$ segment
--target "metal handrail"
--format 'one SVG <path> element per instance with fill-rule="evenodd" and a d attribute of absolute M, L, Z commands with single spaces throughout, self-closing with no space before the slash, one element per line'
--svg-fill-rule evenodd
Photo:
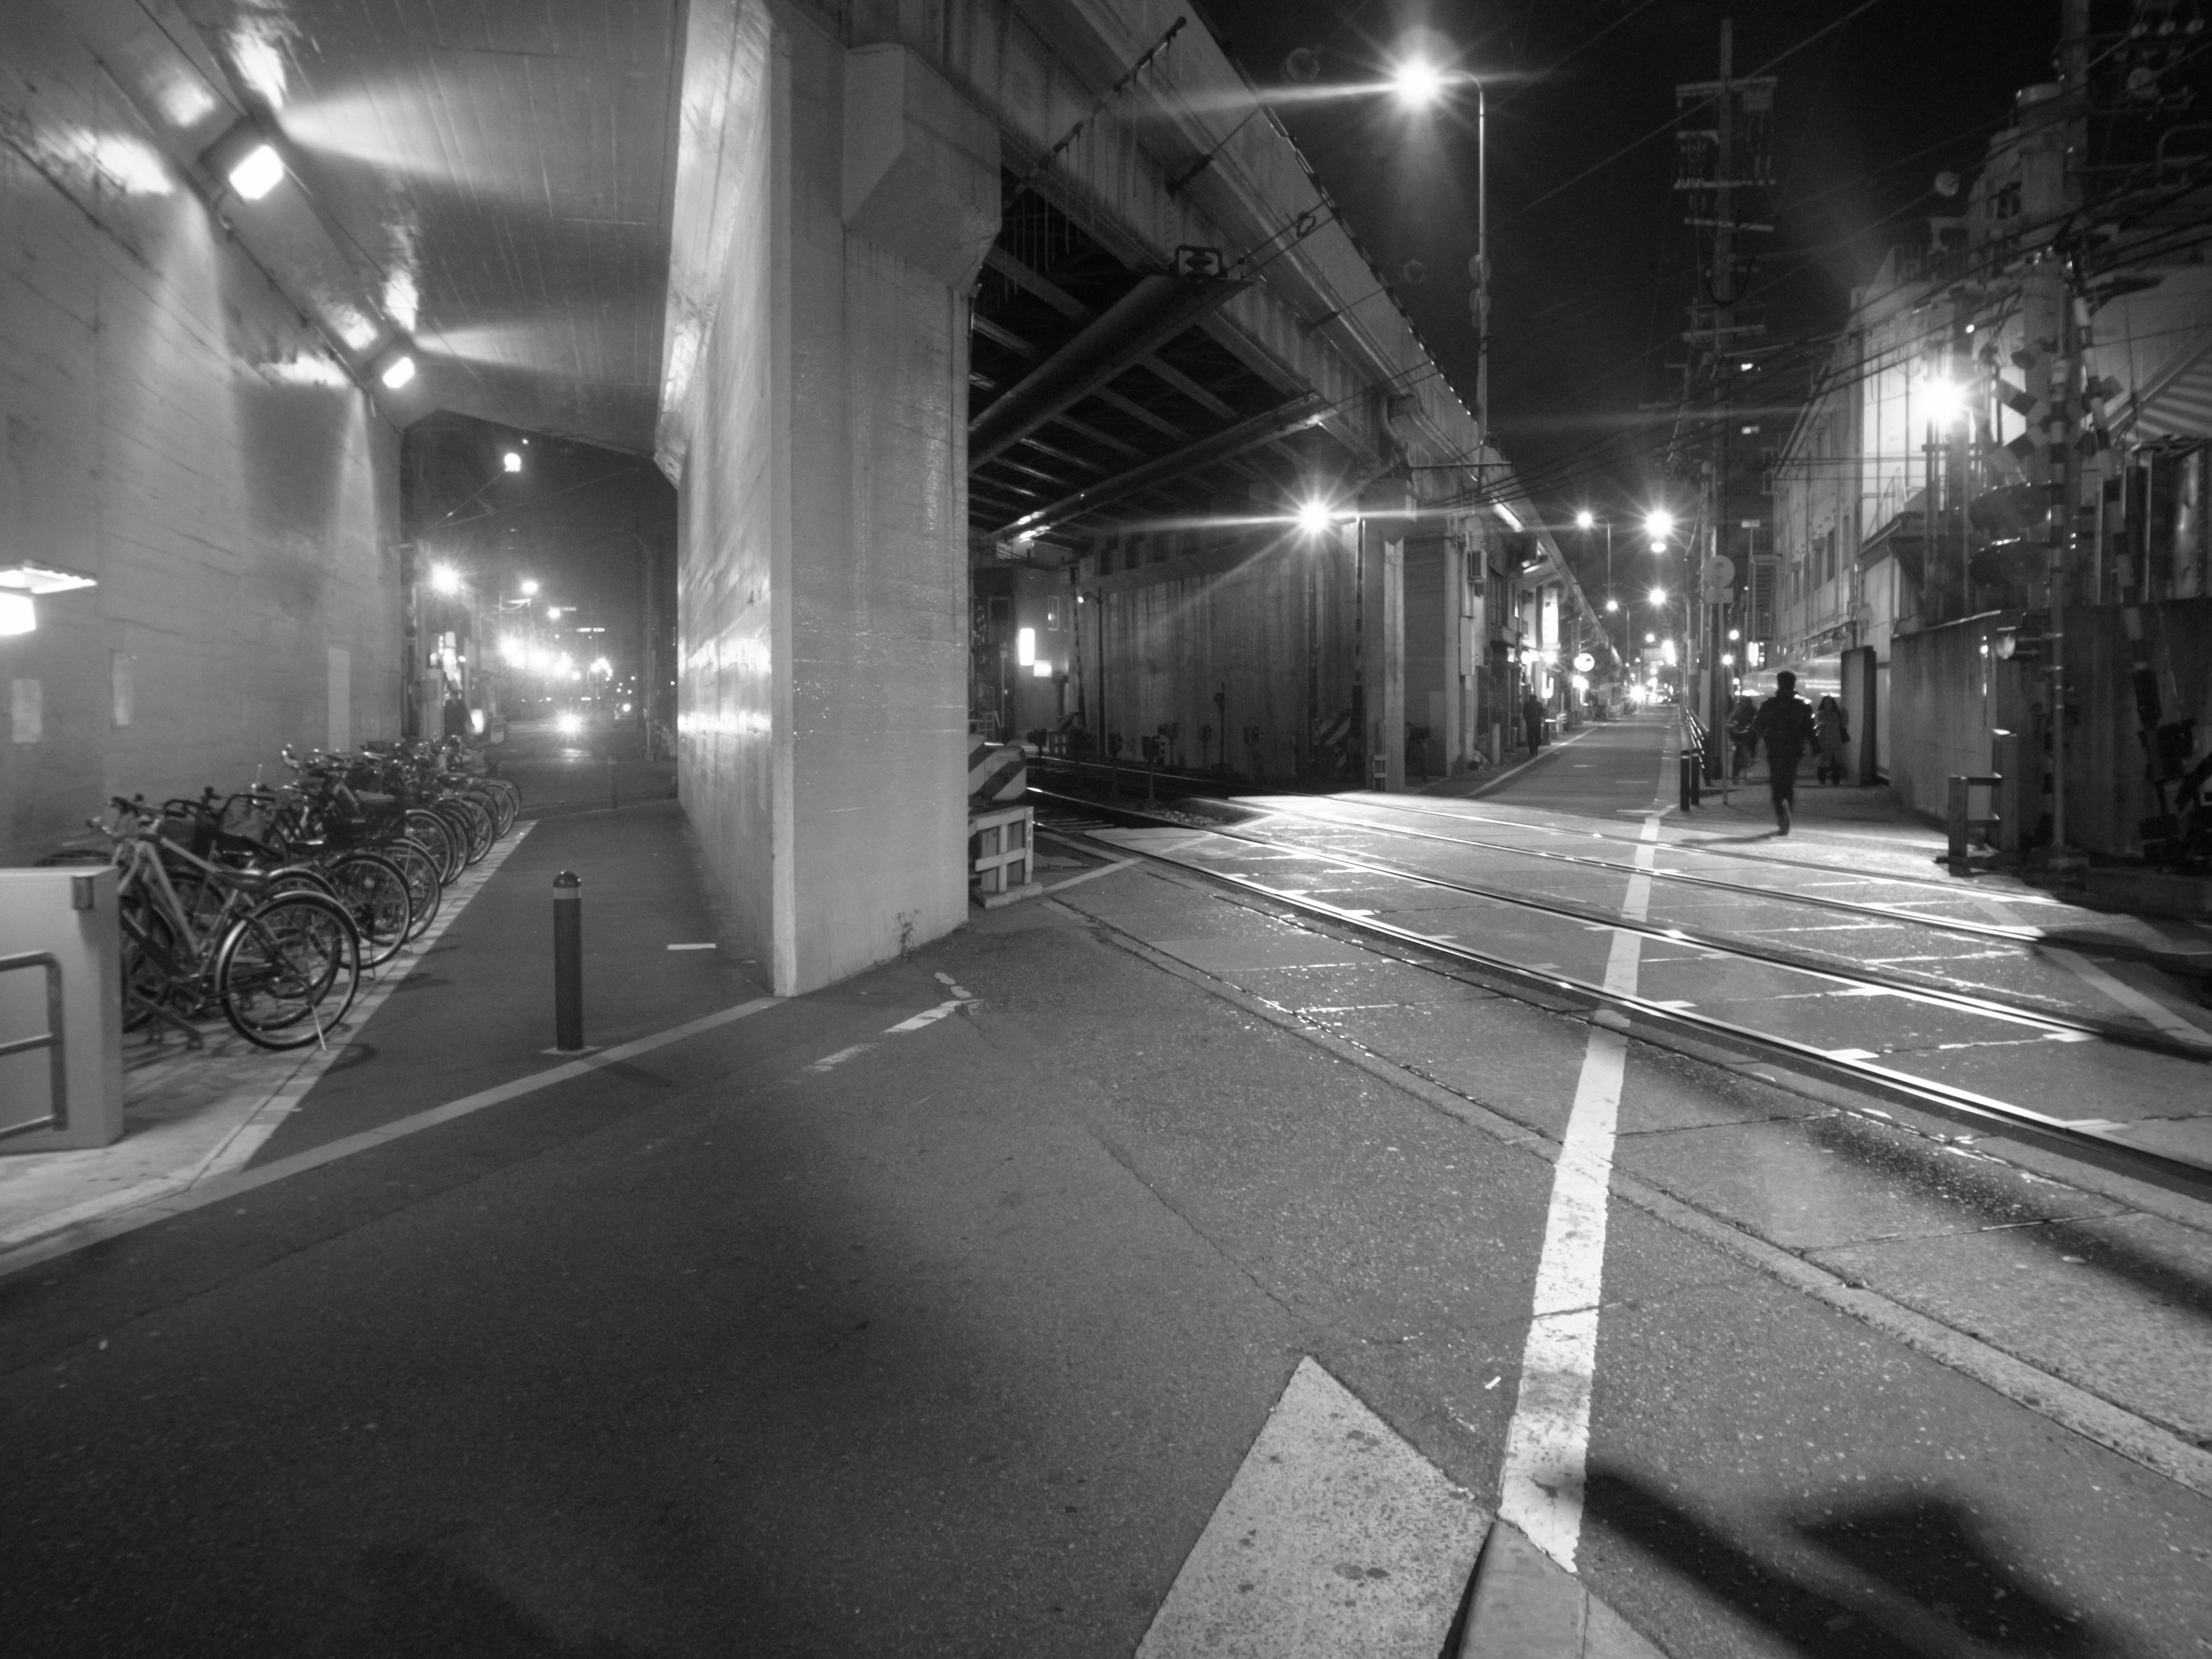
<path fill-rule="evenodd" d="M 0 973 L 43 967 L 46 971 L 47 996 L 47 1030 L 38 1036 L 0 1042 L 0 1059 L 46 1048 L 51 1051 L 50 1110 L 45 1118 L 0 1128 L 0 1139 L 52 1129 L 65 1129 L 68 1124 L 66 1058 L 62 971 L 58 959 L 51 952 L 31 952 L 0 957 Z"/>

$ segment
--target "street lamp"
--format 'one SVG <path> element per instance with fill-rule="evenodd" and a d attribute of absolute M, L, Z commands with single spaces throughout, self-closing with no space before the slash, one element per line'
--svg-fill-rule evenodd
<path fill-rule="evenodd" d="M 520 591 L 526 598 L 533 597 L 539 592 L 539 583 L 533 579 L 526 579 L 520 583 Z"/>
<path fill-rule="evenodd" d="M 429 574 L 429 583 L 434 591 L 442 594 L 450 595 L 459 593 L 463 585 L 462 579 L 458 570 L 449 563 L 439 562 L 432 566 Z"/>
<path fill-rule="evenodd" d="M 1390 86 L 1401 104 L 1410 110 L 1423 110 L 1441 100 L 1451 85 L 1461 82 L 1473 85 L 1477 99 L 1477 247 L 1470 270 L 1476 285 L 1470 301 L 1477 337 L 1476 417 L 1479 445 L 1487 445 L 1489 438 L 1487 411 L 1490 267 L 1487 254 L 1486 89 L 1480 78 L 1460 70 L 1449 72 L 1416 52 L 1401 59 L 1391 74 Z"/>
<path fill-rule="evenodd" d="M 1443 73 L 1435 64 L 1417 56 L 1405 59 L 1398 65 L 1392 76 L 1392 87 L 1401 102 L 1410 108 L 1424 108 L 1435 102 L 1442 96 L 1445 82 Z"/>

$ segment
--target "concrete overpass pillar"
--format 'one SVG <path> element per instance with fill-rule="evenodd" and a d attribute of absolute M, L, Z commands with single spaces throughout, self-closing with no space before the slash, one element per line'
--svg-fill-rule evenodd
<path fill-rule="evenodd" d="M 965 917 L 966 453 L 967 288 L 997 229 L 1000 185 L 997 129 L 921 60 L 896 45 L 848 50 L 801 13 L 756 0 L 694 0 L 689 19 L 659 457 L 679 483 L 679 789 L 738 939 L 785 995 L 817 988 L 951 930 Z"/>
<path fill-rule="evenodd" d="M 1367 762 L 1366 786 L 1396 790 L 1406 785 L 1406 543 L 1415 525 L 1411 490 L 1402 483 L 1385 481 L 1371 485 L 1361 495 L 1362 656 Z"/>

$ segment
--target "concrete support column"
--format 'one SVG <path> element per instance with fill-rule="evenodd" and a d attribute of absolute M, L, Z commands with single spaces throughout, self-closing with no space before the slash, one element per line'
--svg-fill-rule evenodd
<path fill-rule="evenodd" d="M 1364 714 L 1368 762 L 1364 784 L 1395 790 L 1405 787 L 1406 702 L 1405 548 L 1414 523 L 1413 495 L 1403 483 L 1385 482 L 1371 485 L 1361 496 L 1362 654 Z M 1382 761 L 1380 785 L 1376 784 L 1378 757 Z"/>
<path fill-rule="evenodd" d="M 996 231 L 1000 179 L 996 129 L 920 59 L 896 45 L 848 50 L 802 14 L 755 0 L 696 0 L 690 12 L 660 454 L 679 486 L 679 788 L 740 942 L 785 995 L 819 988 L 951 930 L 967 915 L 965 847 L 967 286 Z"/>

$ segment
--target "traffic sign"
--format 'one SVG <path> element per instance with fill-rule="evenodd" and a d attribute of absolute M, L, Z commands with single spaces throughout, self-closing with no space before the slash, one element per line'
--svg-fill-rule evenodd
<path fill-rule="evenodd" d="M 1573 665 L 1577 672 L 1586 673 L 1590 672 L 1595 667 L 1595 659 L 1593 653 L 1583 652 L 1577 654 L 1573 660 Z"/>

